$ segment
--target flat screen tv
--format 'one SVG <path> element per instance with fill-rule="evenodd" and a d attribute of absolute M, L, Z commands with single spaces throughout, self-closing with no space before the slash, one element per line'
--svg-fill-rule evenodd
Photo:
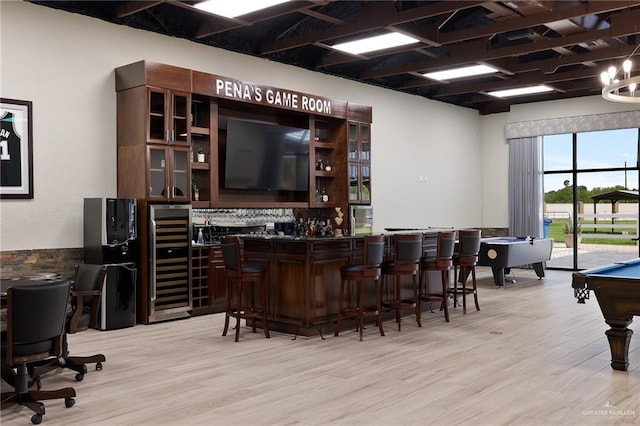
<path fill-rule="evenodd" d="M 227 125 L 224 186 L 228 189 L 247 189 L 265 191 L 308 191 L 309 169 L 309 150 L 310 136 L 309 129 L 284 126 L 270 123 L 227 118 Z"/>

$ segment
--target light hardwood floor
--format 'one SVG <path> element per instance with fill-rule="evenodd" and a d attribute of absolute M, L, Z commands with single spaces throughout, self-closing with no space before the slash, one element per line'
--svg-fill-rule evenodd
<path fill-rule="evenodd" d="M 44 389 L 74 385 L 78 394 L 75 407 L 66 409 L 62 401 L 47 401 L 43 425 L 491 425 L 595 425 L 640 424 L 640 319 L 631 325 L 637 336 L 632 337 L 629 372 L 612 371 L 604 321 L 594 298 L 579 306 L 573 297 L 569 272 L 548 271 L 545 280 L 537 280 L 532 270 L 515 270 L 519 282 L 501 289 L 494 286 L 488 268 L 479 268 L 480 313 L 471 307 L 465 316 L 459 308 L 451 309 L 451 322 L 446 324 L 440 311 L 423 315 L 423 328 L 416 327 L 414 317 L 405 317 L 401 333 L 392 321 L 385 322 L 386 337 L 381 337 L 373 325 L 366 327 L 364 342 L 359 342 L 356 331 L 348 329 L 339 336 L 297 338 L 272 331 L 270 340 L 243 327 L 240 343 L 234 343 L 233 336 L 221 337 L 224 316 L 220 314 L 104 332 L 92 330 L 69 336 L 72 355 L 103 353 L 108 357 L 101 372 L 90 370 L 83 382 L 75 382 L 73 372 L 60 370 L 43 378 Z M 32 412 L 23 407 L 2 410 L 2 425 L 29 425 Z"/>

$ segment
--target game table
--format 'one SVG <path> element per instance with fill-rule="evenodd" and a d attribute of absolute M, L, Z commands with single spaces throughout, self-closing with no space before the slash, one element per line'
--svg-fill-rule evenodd
<path fill-rule="evenodd" d="M 634 332 L 627 327 L 631 324 L 634 315 L 640 315 L 640 259 L 633 259 L 626 262 L 618 263 L 573 273 L 572 284 L 574 291 L 574 296 L 578 299 L 578 303 L 585 303 L 585 299 L 589 299 L 589 291 L 593 291 L 599 304 L 605 321 L 611 328 L 605 332 L 609 342 L 611 353 L 611 367 L 616 370 L 627 371 L 629 362 L 628 355 L 631 337 Z"/>
<path fill-rule="evenodd" d="M 544 262 L 550 259 L 553 243 L 553 239 L 543 238 L 517 237 L 493 237 L 481 239 L 478 261 L 478 266 L 491 266 L 495 284 L 499 286 L 504 286 L 505 282 L 505 274 L 509 273 L 511 268 L 519 266 L 531 264 L 540 279 L 544 277 Z"/>

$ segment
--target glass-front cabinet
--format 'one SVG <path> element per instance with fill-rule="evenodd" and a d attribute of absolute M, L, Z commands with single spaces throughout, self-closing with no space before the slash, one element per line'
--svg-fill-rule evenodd
<path fill-rule="evenodd" d="M 190 100 L 190 94 L 181 92 L 158 88 L 149 87 L 147 92 L 148 100 L 148 116 L 147 143 L 158 143 L 188 145 L 190 140 L 189 136 Z"/>
<path fill-rule="evenodd" d="M 191 182 L 191 203 L 193 207 L 204 208 L 209 207 L 211 196 L 211 173 L 217 169 L 211 165 L 212 154 L 211 147 L 211 112 L 217 113 L 217 109 L 212 106 L 211 101 L 206 97 L 193 94 L 191 99 L 190 148 Z"/>
<path fill-rule="evenodd" d="M 189 149 L 186 147 L 174 147 L 148 146 L 149 168 L 149 173 L 148 180 L 149 184 L 148 195 L 148 199 L 156 201 L 190 202 L 189 167 Z"/>
<path fill-rule="evenodd" d="M 316 118 L 311 120 L 313 139 L 310 151 L 311 173 L 309 184 L 309 206 L 313 208 L 318 207 L 334 207 L 339 205 L 339 200 L 344 199 L 345 188 L 344 183 L 344 171 L 340 171 L 340 163 L 344 164 L 344 145 L 337 142 L 344 139 L 345 127 L 342 121 L 323 118 Z"/>
<path fill-rule="evenodd" d="M 354 204 L 371 204 L 371 152 L 370 125 L 365 123 L 350 122 L 348 130 L 348 157 L 349 179 L 349 203 Z"/>

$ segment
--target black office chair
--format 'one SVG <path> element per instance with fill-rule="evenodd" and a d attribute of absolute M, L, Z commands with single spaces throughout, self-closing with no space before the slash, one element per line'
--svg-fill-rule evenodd
<path fill-rule="evenodd" d="M 63 355 L 55 362 L 35 367 L 31 370 L 31 378 L 40 388 L 40 376 L 49 371 L 59 368 L 69 368 L 77 373 L 75 377 L 76 381 L 82 381 L 88 370 L 87 364 L 96 363 L 95 370 L 102 371 L 102 363 L 107 361 L 105 355 L 99 354 L 88 356 L 70 356 L 69 351 L 67 333 L 72 334 L 90 327 L 97 328 L 97 321 L 101 297 L 107 269 L 105 265 L 85 264 L 77 264 L 72 282 L 65 326 L 67 332 L 63 337 Z"/>
<path fill-rule="evenodd" d="M 67 318 L 67 333 L 73 334 L 80 330 L 98 327 L 98 316 L 107 269 L 105 265 L 78 264 L 76 270 L 72 285 L 70 302 L 72 309 Z M 65 334 L 64 357 L 64 363 L 62 367 L 71 369 L 77 372 L 76 380 L 81 381 L 87 372 L 86 364 L 96 363 L 96 370 L 102 370 L 102 362 L 107 362 L 104 354 L 97 354 L 89 356 L 69 356 L 67 340 Z"/>
<path fill-rule="evenodd" d="M 30 390 L 33 384 L 29 376 L 29 370 L 33 364 L 56 359 L 62 355 L 64 329 L 70 286 L 68 279 L 57 282 L 15 285 L 7 290 L 7 331 L 2 336 L 2 379 L 15 389 L 11 392 L 2 393 L 1 409 L 23 404 L 36 413 L 30 418 L 33 424 L 40 424 L 46 408 L 41 400 L 64 398 L 66 408 L 74 405 L 75 390 L 70 387 L 54 390 Z"/>

